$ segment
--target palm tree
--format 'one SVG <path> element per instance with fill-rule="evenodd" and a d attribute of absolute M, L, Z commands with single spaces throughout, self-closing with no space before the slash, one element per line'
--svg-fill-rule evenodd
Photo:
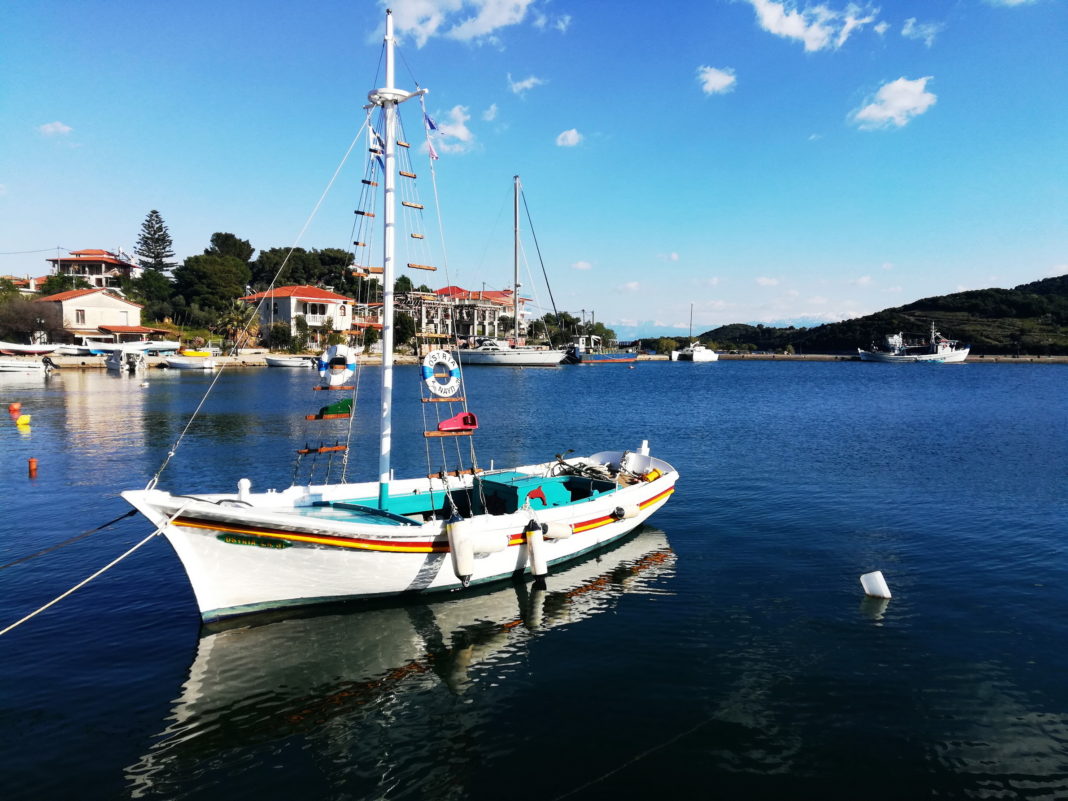
<path fill-rule="evenodd" d="M 223 335 L 224 339 L 229 342 L 230 346 L 243 347 L 258 336 L 259 324 L 255 307 L 239 300 L 234 300 L 227 309 L 218 316 L 211 327 L 212 331 Z"/>

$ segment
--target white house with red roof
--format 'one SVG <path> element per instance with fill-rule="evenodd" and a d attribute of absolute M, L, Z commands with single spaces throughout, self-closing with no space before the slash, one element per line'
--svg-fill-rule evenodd
<path fill-rule="evenodd" d="M 158 331 L 140 326 L 141 305 L 103 288 L 72 290 L 33 299 L 37 303 L 57 304 L 61 310 L 64 332 L 74 341 L 83 336 L 96 337 L 103 335 L 112 335 L 116 341 L 138 341 Z"/>
<path fill-rule="evenodd" d="M 120 250 L 119 254 L 100 249 L 86 249 L 69 252 L 68 256 L 46 259 L 51 263 L 54 274 L 68 276 L 83 279 L 96 288 L 118 288 L 123 278 L 138 278 L 144 271 Z"/>
<path fill-rule="evenodd" d="M 362 328 L 371 327 L 380 328 L 380 304 L 357 304 L 351 298 L 323 288 L 305 285 L 280 287 L 241 298 L 245 302 L 259 307 L 259 317 L 262 331 L 266 332 L 272 324 L 284 323 L 289 325 L 291 332 L 296 333 L 296 318 L 302 315 L 317 341 L 329 332 L 353 333 Z"/>

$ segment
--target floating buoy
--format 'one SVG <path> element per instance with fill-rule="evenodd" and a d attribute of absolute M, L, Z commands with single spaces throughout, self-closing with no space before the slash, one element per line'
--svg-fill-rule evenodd
<path fill-rule="evenodd" d="M 13 415 L 18 413 L 21 409 L 21 404 L 18 402 L 11 402 L 8 407 L 8 412 Z"/>
<path fill-rule="evenodd" d="M 862 588 L 867 596 L 875 598 L 891 599 L 891 593 L 881 571 L 874 571 L 861 576 L 860 581 Z"/>
<path fill-rule="evenodd" d="M 31 456 L 28 460 L 28 476 L 31 478 L 35 478 L 37 474 L 38 464 L 38 460 Z"/>
<path fill-rule="evenodd" d="M 31 421 L 31 415 L 24 414 L 19 416 L 16 420 L 16 425 L 21 426 L 26 426 L 30 425 Z"/>

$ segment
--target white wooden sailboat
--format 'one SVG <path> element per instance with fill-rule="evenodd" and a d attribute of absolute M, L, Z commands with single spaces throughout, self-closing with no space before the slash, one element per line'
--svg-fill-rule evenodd
<path fill-rule="evenodd" d="M 378 110 L 381 128 L 372 161 L 382 167 L 383 317 L 378 481 L 361 483 L 333 483 L 295 484 L 279 491 L 253 492 L 248 478 L 237 480 L 235 493 L 202 494 L 187 486 L 168 492 L 156 486 L 173 450 L 145 489 L 122 492 L 123 497 L 153 523 L 170 542 L 187 572 L 203 619 L 213 620 L 261 610 L 340 600 L 456 590 L 523 574 L 544 577 L 553 568 L 626 535 L 662 506 L 673 493 L 678 474 L 668 463 L 651 455 L 644 440 L 635 450 L 607 450 L 580 458 L 557 457 L 541 463 L 487 471 L 477 465 L 473 444 L 477 421 L 462 393 L 462 370 L 448 351 L 432 351 L 423 361 L 424 408 L 438 413 L 437 427 L 423 434 L 434 444 L 459 436 L 471 444 L 469 464 L 450 471 L 442 448 L 442 467 L 411 479 L 393 480 L 392 428 L 397 106 L 427 93 L 425 89 L 409 92 L 395 87 L 392 17 L 386 12 L 385 85 L 369 92 L 370 109 Z M 356 387 L 334 381 L 337 373 L 347 373 L 348 355 L 335 348 L 321 364 L 322 390 L 342 392 Z M 351 416 L 343 400 L 309 416 L 313 423 Z M 326 446 L 299 450 L 298 455 L 313 457 L 348 446 Z"/>
<path fill-rule="evenodd" d="M 555 366 L 562 363 L 566 355 L 566 351 L 561 349 L 541 348 L 530 346 L 511 345 L 498 339 L 487 339 L 475 348 L 461 348 L 456 351 L 456 356 L 463 365 L 519 366 L 523 367 L 538 366 Z M 519 223 L 519 206 L 521 187 L 519 176 L 514 176 L 514 223 L 513 328 L 516 333 L 516 342 L 518 343 L 520 308 L 519 290 L 521 285 L 519 272 L 520 252 Z"/>

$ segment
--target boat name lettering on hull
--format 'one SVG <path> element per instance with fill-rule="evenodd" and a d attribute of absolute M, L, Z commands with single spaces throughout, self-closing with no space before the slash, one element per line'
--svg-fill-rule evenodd
<path fill-rule="evenodd" d="M 284 540 L 280 540 L 264 538 L 251 535 L 239 535 L 226 533 L 228 534 L 218 534 L 217 539 L 222 542 L 235 545 L 250 546 L 273 549 L 283 549 L 291 547 L 291 543 Z"/>

